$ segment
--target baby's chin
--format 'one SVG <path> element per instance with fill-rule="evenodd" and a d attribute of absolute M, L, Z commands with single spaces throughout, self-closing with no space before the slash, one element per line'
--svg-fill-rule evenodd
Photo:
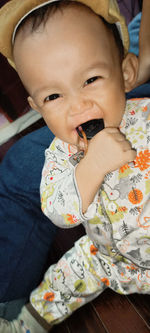
<path fill-rule="evenodd" d="M 65 142 L 72 146 L 76 147 L 76 148 L 79 152 L 80 150 L 84 151 L 85 147 L 85 143 L 83 138 L 81 138 L 78 134 L 73 138 L 75 139 L 66 140 Z"/>

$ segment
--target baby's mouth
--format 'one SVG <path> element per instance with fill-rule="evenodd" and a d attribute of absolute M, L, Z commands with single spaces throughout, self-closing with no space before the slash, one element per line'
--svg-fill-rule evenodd
<path fill-rule="evenodd" d="M 100 131 L 104 129 L 104 123 L 103 119 L 94 119 L 89 121 L 88 121 L 82 124 L 76 128 L 77 131 L 80 137 L 83 138 L 82 131 L 82 129 L 85 133 L 88 140 L 89 140 L 94 136 Z"/>

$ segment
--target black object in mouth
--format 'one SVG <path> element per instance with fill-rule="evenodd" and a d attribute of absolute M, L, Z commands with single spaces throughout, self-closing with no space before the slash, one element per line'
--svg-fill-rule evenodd
<path fill-rule="evenodd" d="M 86 135 L 87 139 L 89 140 L 94 136 L 100 131 L 104 129 L 104 123 L 103 119 L 94 119 L 92 120 L 91 120 L 80 125 L 79 127 L 81 126 Z M 79 136 L 83 138 L 82 133 L 79 129 L 80 128 L 76 128 L 79 135 Z"/>

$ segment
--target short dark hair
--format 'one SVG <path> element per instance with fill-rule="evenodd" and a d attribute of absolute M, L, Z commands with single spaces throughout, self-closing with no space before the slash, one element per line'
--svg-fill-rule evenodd
<path fill-rule="evenodd" d="M 31 25 L 31 32 L 33 32 L 37 30 L 40 25 L 46 26 L 45 25 L 49 17 L 59 10 L 62 10 L 68 6 L 73 5 L 78 6 L 82 6 L 87 8 L 87 6 L 79 2 L 67 0 L 62 0 L 60 1 L 56 1 L 47 4 L 42 7 L 38 8 L 29 14 L 22 22 L 18 28 L 17 32 L 28 22 L 30 21 Z M 117 47 L 119 52 L 120 58 L 122 61 L 124 57 L 124 48 L 122 40 L 118 29 L 116 25 L 117 24 L 111 24 L 107 22 L 104 18 L 100 16 L 105 25 L 112 33 Z"/>

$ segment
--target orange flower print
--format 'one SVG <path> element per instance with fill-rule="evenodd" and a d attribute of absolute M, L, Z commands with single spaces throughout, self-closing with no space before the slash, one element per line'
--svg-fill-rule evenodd
<path fill-rule="evenodd" d="M 127 265 L 126 268 L 131 271 L 138 271 L 138 268 L 132 264 L 131 265 Z"/>
<path fill-rule="evenodd" d="M 147 105 L 145 106 L 143 106 L 142 109 L 143 112 L 147 112 L 148 108 L 147 109 Z"/>
<path fill-rule="evenodd" d="M 136 157 L 135 163 L 135 167 L 140 169 L 142 171 L 146 169 L 150 166 L 150 151 L 147 149 L 143 151 L 140 151 L 138 155 Z"/>
<path fill-rule="evenodd" d="M 75 224 L 77 221 L 76 217 L 74 215 L 68 214 L 67 215 L 67 220 L 69 223 L 70 224 Z"/>
<path fill-rule="evenodd" d="M 90 246 L 90 251 L 92 255 L 96 255 L 96 254 L 98 250 L 93 244 Z"/>
<path fill-rule="evenodd" d="M 106 286 L 110 286 L 108 285 L 110 284 L 108 279 L 106 278 L 101 278 L 101 280 Z"/>
<path fill-rule="evenodd" d="M 133 204 L 139 204 L 143 199 L 143 193 L 138 189 L 133 189 L 133 190 L 129 192 L 128 197 L 129 201 Z"/>
<path fill-rule="evenodd" d="M 53 292 L 46 292 L 44 295 L 44 300 L 51 302 L 54 300 L 55 296 Z"/>
<path fill-rule="evenodd" d="M 150 171 L 149 171 L 146 173 L 144 178 L 149 180 L 150 178 Z"/>
<path fill-rule="evenodd" d="M 129 166 L 130 165 L 126 164 L 120 168 L 119 171 L 122 173 L 128 169 L 129 169 Z"/>
<path fill-rule="evenodd" d="M 122 206 L 118 208 L 118 211 L 121 212 L 127 212 L 127 207 L 123 206 Z"/>

